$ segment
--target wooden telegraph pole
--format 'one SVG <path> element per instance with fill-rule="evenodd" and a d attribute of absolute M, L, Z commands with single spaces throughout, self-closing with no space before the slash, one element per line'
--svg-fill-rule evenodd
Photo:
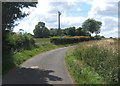
<path fill-rule="evenodd" d="M 61 13 L 62 12 L 58 11 L 58 36 L 62 35 L 61 34 L 60 25 L 60 17 Z"/>

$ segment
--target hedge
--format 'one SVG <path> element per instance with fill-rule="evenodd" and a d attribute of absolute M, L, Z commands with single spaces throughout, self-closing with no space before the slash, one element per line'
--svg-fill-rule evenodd
<path fill-rule="evenodd" d="M 16 34 L 10 34 L 12 33 L 8 34 L 7 39 L 7 44 L 5 46 L 6 48 L 13 51 L 14 52 L 15 51 L 26 50 L 33 49 L 31 48 L 35 47 L 35 42 L 32 36 L 27 33 L 21 34 L 22 33 Z"/>
<path fill-rule="evenodd" d="M 83 38 L 73 37 L 51 37 L 50 40 L 51 43 L 58 44 L 68 44 L 81 42 L 85 41 L 94 40 L 99 40 L 101 38 L 88 37 Z"/>

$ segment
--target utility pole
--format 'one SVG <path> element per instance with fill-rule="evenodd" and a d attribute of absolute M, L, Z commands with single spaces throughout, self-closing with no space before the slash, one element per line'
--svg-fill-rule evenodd
<path fill-rule="evenodd" d="M 62 12 L 58 11 L 58 35 L 60 36 L 61 35 L 60 26 L 60 17 L 61 13 Z"/>

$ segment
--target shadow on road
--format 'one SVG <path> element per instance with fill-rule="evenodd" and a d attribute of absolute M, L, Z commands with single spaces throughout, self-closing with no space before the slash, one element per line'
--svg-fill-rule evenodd
<path fill-rule="evenodd" d="M 38 69 L 34 68 L 36 69 L 30 68 L 19 67 L 15 69 L 8 74 L 3 79 L 3 84 L 48 84 L 48 80 L 53 81 L 62 81 L 62 78 L 61 78 L 57 76 L 51 75 L 49 74 L 55 72 L 52 70 L 48 70 L 40 69 L 36 68 Z"/>

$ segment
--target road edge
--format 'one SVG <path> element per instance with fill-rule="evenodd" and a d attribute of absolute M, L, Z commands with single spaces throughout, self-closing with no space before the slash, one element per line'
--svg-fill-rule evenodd
<path fill-rule="evenodd" d="M 75 86 L 74 80 L 73 80 L 71 75 L 70 74 L 70 73 L 67 68 L 65 60 L 65 54 L 64 55 L 64 65 L 65 71 L 71 81 L 73 86 Z M 73 46 L 69 47 L 71 48 L 67 48 L 69 49 L 75 47 Z M 64 52 L 66 53 L 68 51 Z"/>

